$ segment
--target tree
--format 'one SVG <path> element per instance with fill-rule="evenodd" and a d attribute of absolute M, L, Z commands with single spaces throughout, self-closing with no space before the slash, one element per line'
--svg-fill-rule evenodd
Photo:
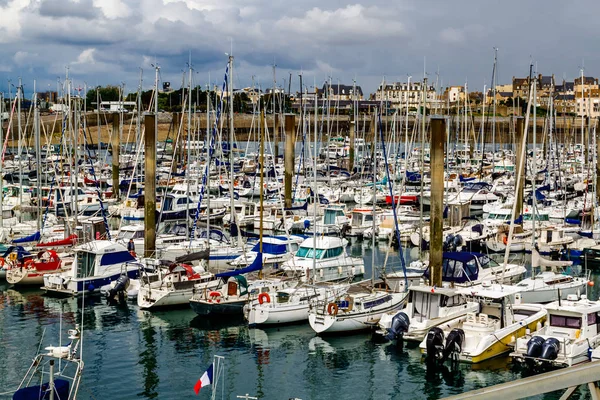
<path fill-rule="evenodd" d="M 118 101 L 120 96 L 120 88 L 117 86 L 112 86 L 110 85 L 105 87 L 100 87 L 89 90 L 86 95 L 86 102 L 88 107 L 92 106 L 96 103 L 96 107 L 100 107 L 97 103 L 98 95 L 99 94 L 99 102 L 108 101 Z"/>

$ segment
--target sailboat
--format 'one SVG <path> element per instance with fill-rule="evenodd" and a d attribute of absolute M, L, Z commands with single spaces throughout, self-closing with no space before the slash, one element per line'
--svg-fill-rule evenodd
<path fill-rule="evenodd" d="M 38 354 L 33 360 L 31 365 L 13 396 L 13 400 L 50 399 L 76 400 L 84 366 L 84 362 L 81 358 L 81 332 L 79 324 L 68 331 L 70 342 L 64 346 L 49 346 L 45 348 L 46 352 Z"/>

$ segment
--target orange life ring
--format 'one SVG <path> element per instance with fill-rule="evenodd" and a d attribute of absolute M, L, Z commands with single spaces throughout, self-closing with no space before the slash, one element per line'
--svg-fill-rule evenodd
<path fill-rule="evenodd" d="M 504 236 L 503 241 L 504 245 L 507 245 L 508 241 L 508 237 L 506 236 Z"/>
<path fill-rule="evenodd" d="M 327 313 L 334 316 L 337 315 L 339 309 L 337 304 L 335 303 L 329 303 L 327 307 Z"/>
<path fill-rule="evenodd" d="M 261 304 L 261 305 L 266 302 L 266 303 L 270 303 L 271 301 L 269 294 L 265 292 L 261 293 L 260 293 L 258 297 L 259 304 Z"/>

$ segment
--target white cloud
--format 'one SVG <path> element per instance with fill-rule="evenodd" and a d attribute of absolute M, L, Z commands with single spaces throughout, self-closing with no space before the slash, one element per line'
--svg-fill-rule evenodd
<path fill-rule="evenodd" d="M 95 64 L 96 62 L 94 58 L 94 54 L 96 50 L 95 48 L 90 48 L 83 50 L 79 55 L 76 61 L 75 61 L 71 64 Z"/>
<path fill-rule="evenodd" d="M 18 65 L 24 65 L 30 63 L 36 59 L 38 55 L 37 53 L 31 53 L 24 51 L 18 51 L 14 54 L 13 58 L 14 62 Z"/>
<path fill-rule="evenodd" d="M 100 8 L 106 17 L 109 19 L 126 18 L 130 16 L 132 12 L 131 8 L 126 4 L 124 0 L 94 0 L 93 2 L 94 6 Z"/>

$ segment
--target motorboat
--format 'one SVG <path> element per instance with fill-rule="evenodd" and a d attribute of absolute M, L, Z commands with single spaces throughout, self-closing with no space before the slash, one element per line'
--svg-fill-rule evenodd
<path fill-rule="evenodd" d="M 546 309 L 540 304 L 521 304 L 521 289 L 516 287 L 496 284 L 487 284 L 482 286 L 463 288 L 459 289 L 459 293 L 480 304 L 479 312 L 468 312 L 465 319 L 460 318 L 440 326 L 431 328 L 419 346 L 430 362 L 460 361 L 470 363 L 479 363 L 509 352 L 512 348 L 516 339 L 525 335 L 527 329 L 535 330 L 545 322 L 547 314 Z"/>
<path fill-rule="evenodd" d="M 328 282 L 352 279 L 357 276 L 364 275 L 364 261 L 362 257 L 355 257 L 349 256 L 346 252 L 348 240 L 335 237 L 328 237 L 324 237 L 308 238 L 301 243 L 299 248 L 291 259 L 283 263 L 281 268 L 289 276 L 301 277 L 305 281 L 312 279 L 313 282 Z"/>
<path fill-rule="evenodd" d="M 564 367 L 571 366 L 592 360 L 592 351 L 600 346 L 600 301 L 590 301 L 584 294 L 580 297 L 572 293 L 564 300 L 555 301 L 545 306 L 548 316 L 545 324 L 517 339 L 514 350 L 511 354 L 513 360 L 531 366 Z"/>
<path fill-rule="evenodd" d="M 421 342 L 432 327 L 438 326 L 460 318 L 466 318 L 466 314 L 477 312 L 479 308 L 479 302 L 471 301 L 457 289 L 448 286 L 440 288 L 422 284 L 409 286 L 408 291 L 409 295 L 406 308 L 402 311 L 383 314 L 378 324 L 380 329 L 375 333 L 390 340 L 403 339 L 407 341 Z"/>
<path fill-rule="evenodd" d="M 122 274 L 126 274 L 130 279 L 137 278 L 141 266 L 136 258 L 121 244 L 106 240 L 95 240 L 79 246 L 74 249 L 75 255 L 72 268 L 68 271 L 44 275 L 44 284 L 43 289 L 50 294 L 78 296 L 85 292 L 93 293 L 99 292 L 101 287 L 119 278 Z"/>

